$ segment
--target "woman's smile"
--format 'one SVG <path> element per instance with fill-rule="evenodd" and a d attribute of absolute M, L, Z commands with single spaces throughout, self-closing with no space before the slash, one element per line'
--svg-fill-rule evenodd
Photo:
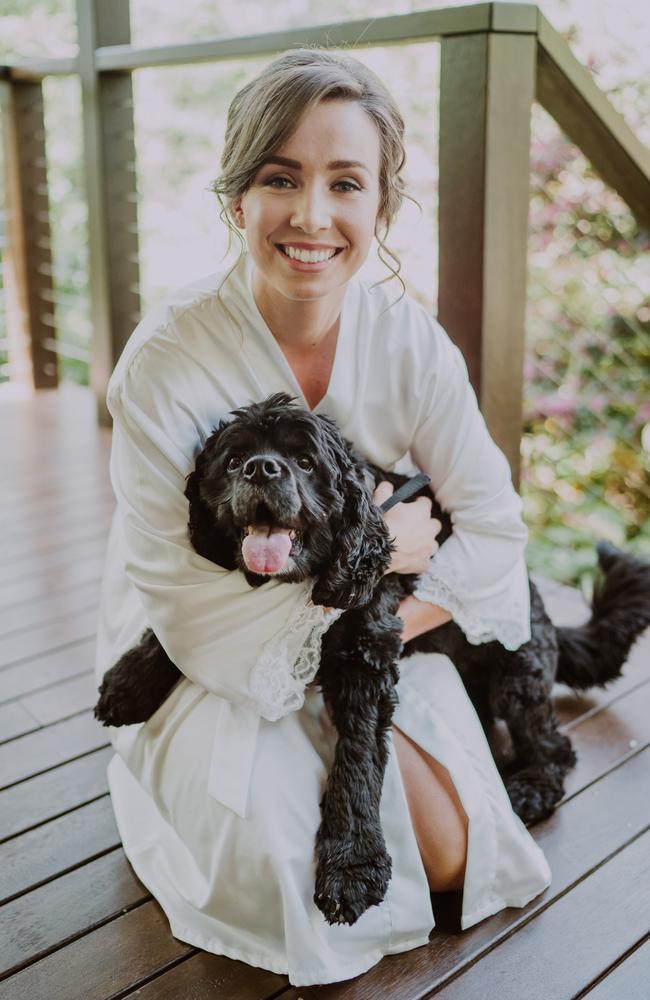
<path fill-rule="evenodd" d="M 333 264 L 336 257 L 343 252 L 344 248 L 307 249 L 307 245 L 291 243 L 292 244 L 275 244 L 276 249 L 284 259 L 289 267 L 296 271 L 311 272 L 323 271 Z"/>

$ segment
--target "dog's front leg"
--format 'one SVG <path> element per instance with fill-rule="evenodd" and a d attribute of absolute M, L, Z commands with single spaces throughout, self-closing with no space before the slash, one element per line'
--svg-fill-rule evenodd
<path fill-rule="evenodd" d="M 321 804 L 321 821 L 316 840 L 317 866 L 314 901 L 329 922 L 353 924 L 369 906 L 376 905 L 383 900 L 391 876 L 391 860 L 387 852 L 381 828 L 379 809 L 383 776 L 377 745 L 378 696 L 368 691 L 366 679 L 360 671 L 355 678 L 346 684 L 347 704 L 341 704 L 338 697 L 339 691 L 322 689 L 339 735 L 334 760 Z"/>
<path fill-rule="evenodd" d="M 127 651 L 105 674 L 99 690 L 99 698 L 94 710 L 95 717 L 105 725 L 118 727 L 147 721 L 163 703 L 183 675 L 169 659 L 152 630 L 148 628 L 136 646 Z"/>
<path fill-rule="evenodd" d="M 319 676 L 324 698 L 338 733 L 334 760 L 321 804 L 321 821 L 316 840 L 317 869 L 314 901 L 329 922 L 353 924 L 371 906 L 383 901 L 390 879 L 392 866 L 383 837 L 380 819 L 380 802 L 387 754 L 386 741 L 396 701 L 390 663 L 384 665 L 383 660 L 394 655 L 394 649 L 384 643 L 371 654 L 367 636 L 357 635 L 357 641 L 349 652 L 331 646 L 323 654 Z"/>

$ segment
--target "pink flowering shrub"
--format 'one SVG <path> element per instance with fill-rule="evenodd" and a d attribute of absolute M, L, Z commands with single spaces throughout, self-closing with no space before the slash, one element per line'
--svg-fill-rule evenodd
<path fill-rule="evenodd" d="M 528 560 L 534 570 L 575 584 L 588 581 L 595 565 L 594 542 L 603 536 L 618 544 L 650 555 L 650 480 L 643 431 L 650 421 L 650 275 L 647 262 L 650 241 L 619 196 L 604 184 L 587 161 L 540 108 L 534 108 L 531 154 L 531 197 L 529 221 L 529 266 L 521 488 L 529 531 Z"/>

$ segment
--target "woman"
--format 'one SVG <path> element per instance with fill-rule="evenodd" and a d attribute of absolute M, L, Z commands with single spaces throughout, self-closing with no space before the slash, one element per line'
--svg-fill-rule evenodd
<path fill-rule="evenodd" d="M 434 924 L 430 891 L 463 890 L 461 926 L 465 928 L 506 906 L 523 906 L 549 884 L 545 858 L 511 808 L 476 715 L 452 663 L 445 656 L 419 653 L 403 660 L 380 818 L 394 870 L 386 899 L 351 926 L 330 926 L 313 903 L 315 838 L 322 795 L 336 737 L 312 680 L 331 612 L 310 602 L 311 585 L 271 581 L 252 591 L 241 573 L 225 571 L 194 554 L 188 542 L 184 482 L 208 433 L 231 410 L 282 389 L 333 419 L 365 456 L 382 467 L 426 471 L 442 506 L 453 514 L 454 533 L 438 551 L 428 501 L 397 505 L 385 516 L 396 543 L 393 571 L 423 573 L 418 590 L 401 604 L 405 640 L 453 618 L 475 644 L 496 639 L 512 649 L 529 639 L 529 607 L 523 548 L 527 536 L 506 460 L 487 433 L 459 351 L 423 308 L 406 296 L 395 303 L 355 278 L 381 225 L 386 235 L 402 200 L 403 120 L 379 79 L 355 59 L 321 50 L 295 50 L 277 59 L 237 94 L 230 107 L 218 192 L 230 230 L 246 233 L 248 246 L 234 266 L 182 290 L 147 315 L 128 342 L 109 384 L 108 404 L 115 420 L 111 472 L 118 503 L 108 548 L 97 656 L 97 680 L 149 624 L 185 677 L 147 724 L 111 731 L 116 753 L 109 767 L 109 784 L 124 849 L 137 874 L 165 909 L 174 935 L 190 944 L 289 976 L 292 985 L 323 984 L 359 975 L 386 955 L 424 945 Z M 374 494 L 380 504 L 392 490 L 386 482 Z"/>

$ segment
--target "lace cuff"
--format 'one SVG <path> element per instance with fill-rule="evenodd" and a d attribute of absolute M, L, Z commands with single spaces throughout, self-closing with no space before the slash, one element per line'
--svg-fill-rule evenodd
<path fill-rule="evenodd" d="M 296 617 L 262 647 L 262 652 L 249 675 L 249 690 L 259 707 L 260 714 L 269 721 L 276 721 L 291 711 L 301 708 L 304 702 L 304 689 L 317 673 L 320 663 L 322 637 L 332 623 L 344 613 L 342 609 L 326 610 L 323 606 L 312 604 L 311 589 L 305 593 L 305 600 Z"/>
<path fill-rule="evenodd" d="M 509 651 L 514 651 L 531 638 L 530 625 L 530 615 L 528 603 L 520 594 L 511 594 L 507 603 L 508 615 L 481 616 L 458 596 L 464 589 L 461 580 L 454 575 L 449 566 L 444 567 L 445 574 L 451 582 L 444 581 L 435 571 L 433 566 L 421 575 L 417 586 L 413 593 L 416 598 L 438 605 L 451 613 L 454 622 L 461 628 L 467 639 L 473 646 L 497 640 Z M 503 606 L 504 602 L 502 597 L 499 603 Z"/>

